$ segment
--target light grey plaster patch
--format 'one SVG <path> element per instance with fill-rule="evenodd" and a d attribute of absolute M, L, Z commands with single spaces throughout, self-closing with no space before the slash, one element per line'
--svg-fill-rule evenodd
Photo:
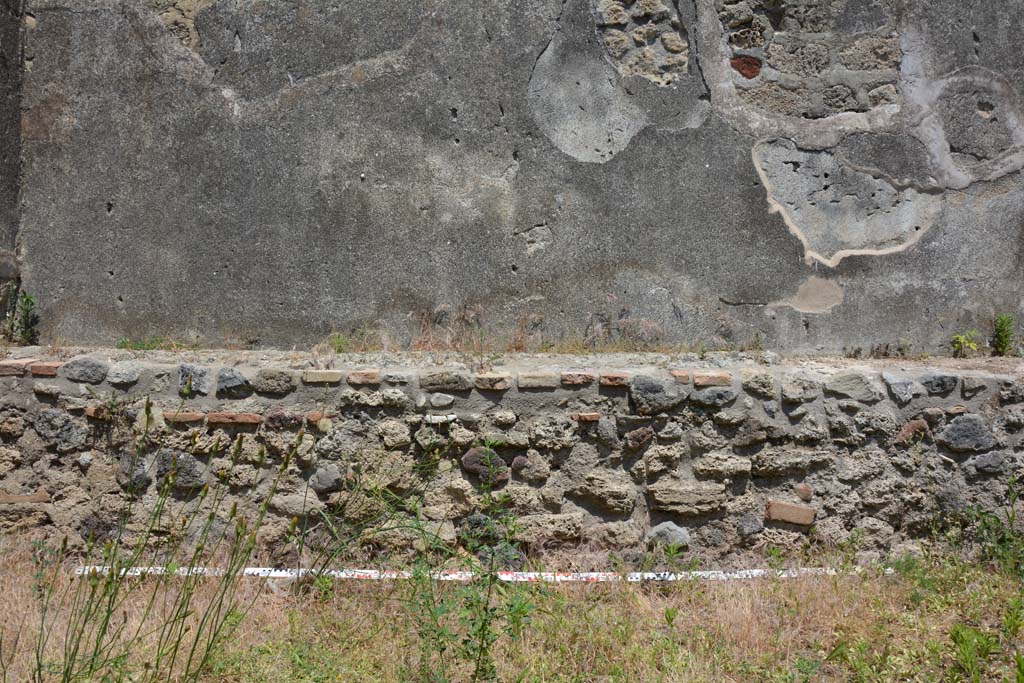
<path fill-rule="evenodd" d="M 815 276 L 811 276 L 802 283 L 794 294 L 778 301 L 768 304 L 768 308 L 787 306 L 802 313 L 827 313 L 844 302 L 844 290 L 834 282 Z"/>
<path fill-rule="evenodd" d="M 913 134 L 926 146 L 937 183 L 946 188 L 963 189 L 976 182 L 994 180 L 1024 168 L 1024 118 L 1019 97 L 1008 80 L 1002 75 L 980 66 L 972 65 L 953 71 L 939 79 L 927 78 L 917 50 L 912 49 L 922 40 L 914 28 L 909 26 L 900 38 L 905 45 L 902 71 L 906 72 L 903 87 Z M 989 157 L 965 162 L 964 156 L 957 153 L 956 131 L 952 128 L 951 114 L 982 119 L 998 117 L 1008 136 L 1002 147 Z M 959 97 L 966 94 L 975 94 L 973 98 Z"/>
<path fill-rule="evenodd" d="M 554 145 L 563 152 L 580 161 L 599 163 L 607 162 L 626 147 L 632 139 L 647 123 L 646 114 L 620 86 L 618 72 L 603 58 L 597 45 L 589 46 L 576 35 L 577 31 L 567 30 L 560 24 L 549 43 L 539 57 L 530 78 L 527 95 L 531 111 L 537 123 Z M 564 12 L 578 11 L 582 0 L 571 0 Z"/>
<path fill-rule="evenodd" d="M 941 209 L 941 196 L 919 192 L 911 188 L 899 190 L 886 181 L 844 166 L 831 152 L 800 149 L 791 139 L 765 139 L 755 145 L 752 152 L 753 162 L 765 188 L 771 212 L 779 212 L 790 231 L 803 244 L 807 263 L 815 261 L 834 268 L 843 258 L 854 255 L 883 255 L 903 251 L 916 243 L 931 226 Z"/>

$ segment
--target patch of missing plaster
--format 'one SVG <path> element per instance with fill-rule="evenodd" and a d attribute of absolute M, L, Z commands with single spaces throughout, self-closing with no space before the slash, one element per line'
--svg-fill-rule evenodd
<path fill-rule="evenodd" d="M 831 152 L 804 150 L 788 139 L 768 139 L 757 143 L 752 150 L 753 162 L 765 188 L 771 211 L 780 213 L 791 233 L 802 242 L 807 262 L 816 261 L 833 268 L 844 258 L 856 255 L 883 255 L 904 251 L 918 241 L 932 225 L 941 208 L 942 195 L 920 192 L 913 188 L 899 189 L 885 180 L 847 166 Z"/>
<path fill-rule="evenodd" d="M 993 180 L 1024 169 L 1024 110 L 1014 84 L 1003 76 L 981 66 L 970 66 L 950 73 L 937 80 L 926 78 L 919 60 L 907 60 L 908 72 L 906 91 L 907 104 L 914 110 L 911 133 L 926 147 L 935 180 L 942 188 L 963 189 L 976 182 Z M 903 35 L 904 42 L 911 44 L 916 40 L 915 32 L 909 28 Z"/>
<path fill-rule="evenodd" d="M 806 313 L 830 313 L 833 308 L 843 303 L 844 299 L 844 290 L 835 282 L 815 276 L 811 276 L 800 285 L 795 294 L 783 299 L 768 304 L 768 308 L 789 307 L 799 312 Z"/>
<path fill-rule="evenodd" d="M 850 134 L 833 150 L 844 165 L 873 176 L 883 178 L 897 188 L 911 187 L 924 192 L 934 192 L 943 190 L 934 177 L 927 149 L 920 140 L 904 132 L 872 132 Z"/>
<path fill-rule="evenodd" d="M 623 76 L 639 76 L 661 86 L 670 85 L 687 72 L 690 47 L 687 33 L 674 6 L 658 0 L 598 0 L 595 9 L 598 33 L 612 62 Z"/>
<path fill-rule="evenodd" d="M 539 56 L 529 82 L 527 97 L 531 111 L 538 125 L 558 149 L 581 162 L 604 163 L 626 148 L 632 139 L 647 123 L 646 113 L 621 86 L 617 72 L 601 55 L 599 46 L 592 39 L 592 20 L 584 0 L 569 0 L 551 41 Z"/>
<path fill-rule="evenodd" d="M 382 11 L 379 4 L 355 2 L 337 3 L 296 3 L 273 0 L 250 0 L 242 4 L 223 0 L 146 0 L 181 42 L 200 58 L 210 73 L 215 86 L 231 88 L 240 98 L 250 101 L 301 86 L 309 82 L 336 74 L 350 66 L 353 79 L 358 86 L 360 67 L 370 72 L 374 63 L 401 52 L 417 37 L 424 26 L 433 31 L 424 0 L 406 0 Z"/>
<path fill-rule="evenodd" d="M 741 100 L 750 106 L 771 114 L 812 119 L 819 119 L 850 112 L 865 112 L 875 107 L 898 103 L 898 69 L 902 54 L 895 32 L 897 13 L 893 0 L 718 0 L 715 5 L 732 72 L 731 78 Z"/>
<path fill-rule="evenodd" d="M 756 139 L 777 136 L 790 138 L 803 147 L 819 149 L 834 146 L 848 133 L 891 129 L 902 108 L 901 53 L 905 47 L 888 39 L 903 25 L 901 4 L 892 0 L 694 0 L 698 19 L 690 26 L 693 43 L 699 47 L 699 65 L 717 114 L 736 129 Z"/>
<path fill-rule="evenodd" d="M 526 254 L 531 256 L 540 251 L 544 250 L 551 244 L 553 237 L 553 233 L 550 227 L 546 223 L 542 223 L 533 226 L 521 232 L 514 233 L 523 239 L 525 244 Z"/>
<path fill-rule="evenodd" d="M 161 20 L 171 33 L 184 45 L 194 51 L 198 51 L 200 43 L 200 37 L 195 25 L 196 16 L 204 9 L 213 4 L 214 0 L 148 0 L 148 5 L 157 12 Z"/>

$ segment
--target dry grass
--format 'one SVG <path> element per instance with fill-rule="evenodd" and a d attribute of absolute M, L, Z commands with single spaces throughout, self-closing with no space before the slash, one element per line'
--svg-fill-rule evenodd
<path fill-rule="evenodd" d="M 1021 611 L 1021 584 L 1010 576 L 948 556 L 904 564 L 892 577 L 869 572 L 864 575 L 718 583 L 528 586 L 526 596 L 533 605 L 530 624 L 518 640 L 500 640 L 495 653 L 501 680 L 534 682 L 647 681 L 1021 681 L 1014 669 L 1014 653 L 1022 648 L 1021 629 L 1012 627 L 1014 610 Z M 202 680 L 287 682 L 423 680 L 414 675 L 422 648 L 410 616 L 410 604 L 421 599 L 408 583 L 321 583 L 301 596 L 267 590 L 256 580 L 246 580 L 240 596 L 252 607 L 231 620 L 232 631 Z M 29 545 L 24 540 L 0 539 L 0 589 L 7 617 L 0 627 L 6 681 L 33 681 L 35 637 L 39 625 L 37 583 Z M 950 635 L 956 624 L 968 625 L 998 642 L 996 652 L 986 658 L 980 679 L 966 674 Z M 137 586 L 118 618 L 135 625 L 149 594 L 136 578 Z M 58 662 L 62 654 L 61 626 L 69 617 L 66 606 L 56 611 L 57 630 L 45 649 L 45 660 Z M 131 652 L 132 665 L 154 657 L 155 638 L 142 638 Z M 149 620 L 165 619 L 176 598 L 170 588 L 157 597 L 158 608 Z M 194 598 L 199 609 L 208 597 L 202 587 Z M 441 593 L 459 590 L 456 585 L 439 585 Z"/>
<path fill-rule="evenodd" d="M 68 556 L 65 562 L 51 563 L 57 556 L 52 551 L 53 546 L 33 544 L 26 539 L 0 536 L 0 592 L 5 618 L 0 621 L 0 681 L 7 682 L 62 680 L 59 670 L 68 648 L 78 646 L 85 652 L 94 644 L 88 636 L 78 643 L 66 636 L 72 623 L 82 612 L 71 607 L 76 599 L 81 603 L 82 593 L 75 594 L 76 583 L 86 580 L 74 577 L 77 558 Z M 105 647 L 114 653 L 126 642 L 129 655 L 117 668 L 127 670 L 152 661 L 160 644 L 160 626 L 171 623 L 182 600 L 182 582 L 172 580 L 156 591 L 152 590 L 153 582 L 137 579 L 126 579 L 127 587 L 111 622 L 109 632 L 116 634 Z M 184 620 L 193 634 L 199 618 L 217 598 L 215 581 L 202 582 L 200 589 L 190 596 L 190 615 Z M 257 582 L 241 584 L 237 602 L 245 606 L 256 604 L 264 589 Z M 192 637 L 185 639 L 182 655 L 186 656 Z M 48 609 L 44 607 L 46 593 L 51 590 L 51 603 Z M 129 680 L 112 677 L 103 681 Z M 43 563 L 36 559 L 45 556 Z"/>
<path fill-rule="evenodd" d="M 542 587 L 534 590 L 538 610 L 531 628 L 519 642 L 505 641 L 498 653 L 500 680 L 547 681 L 837 681 L 954 680 L 955 661 L 946 648 L 952 624 L 979 609 L 992 615 L 987 625 L 996 629 L 1002 603 L 1016 587 L 997 580 L 984 595 L 985 605 L 927 604 L 914 607 L 915 584 L 905 578 L 867 576 L 779 581 L 768 580 L 719 584 L 691 583 L 666 586 L 611 585 Z M 256 610 L 250 623 L 265 639 L 226 654 L 216 667 L 213 681 L 400 681 L 413 668 L 416 646 L 394 595 L 385 600 L 374 586 L 343 586 L 320 600 Z M 1010 654 L 990 664 L 988 680 L 1012 680 Z M 828 657 L 845 643 L 854 651 L 852 655 Z"/>
<path fill-rule="evenodd" d="M 485 321 L 482 307 L 466 306 L 456 309 L 446 306 L 440 306 L 432 311 L 417 315 L 418 328 L 409 340 L 402 341 L 404 334 L 393 335 L 382 327 L 360 327 L 347 332 L 335 331 L 313 349 L 313 354 L 390 352 L 455 353 L 464 356 L 466 364 L 484 367 L 506 353 L 604 354 L 615 353 L 695 353 L 702 355 L 716 351 L 760 351 L 760 341 L 758 337 L 745 344 L 731 344 L 717 338 L 686 344 L 667 341 L 665 332 L 656 322 L 641 318 L 629 318 L 592 325 L 584 336 L 549 336 L 543 332 L 542 320 L 529 317 L 522 318 L 512 333 L 496 333 Z"/>

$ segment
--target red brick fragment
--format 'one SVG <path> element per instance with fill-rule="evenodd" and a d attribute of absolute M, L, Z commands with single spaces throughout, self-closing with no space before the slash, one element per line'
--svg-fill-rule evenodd
<path fill-rule="evenodd" d="M 694 371 L 693 376 L 694 386 L 698 388 L 716 386 L 730 386 L 732 383 L 732 377 L 731 373 L 724 371 L 709 370 L 707 371 Z"/>
<path fill-rule="evenodd" d="M 623 372 L 601 372 L 599 382 L 601 386 L 610 387 L 628 387 L 630 379 L 630 374 Z"/>
<path fill-rule="evenodd" d="M 349 372 L 347 378 L 347 382 L 352 385 L 376 385 L 381 383 L 381 373 L 379 369 L 367 369 L 365 370 L 357 370 Z"/>
<path fill-rule="evenodd" d="M 201 422 L 206 418 L 205 413 L 190 411 L 176 411 L 164 413 L 164 419 L 166 422 L 177 423 L 190 423 Z"/>
<path fill-rule="evenodd" d="M 95 420 L 108 421 L 112 420 L 113 416 L 107 405 L 99 404 L 101 405 L 91 405 L 86 407 L 84 412 L 87 417 Z"/>
<path fill-rule="evenodd" d="M 21 376 L 25 374 L 26 368 L 35 363 L 39 362 L 39 359 L 33 358 L 26 358 L 24 359 L 8 359 L 0 361 L 0 376 Z"/>
<path fill-rule="evenodd" d="M 306 418 L 307 424 L 316 427 L 322 420 L 334 418 L 335 414 L 321 411 L 314 411 L 306 414 Z"/>
<path fill-rule="evenodd" d="M 259 425 L 261 421 L 261 415 L 253 413 L 212 412 L 207 415 L 207 422 L 211 425 Z"/>
<path fill-rule="evenodd" d="M 908 421 L 900 430 L 894 438 L 894 443 L 898 445 L 906 445 L 922 439 L 930 434 L 930 429 L 927 421 L 919 418 Z"/>
<path fill-rule="evenodd" d="M 691 375 L 690 371 L 686 370 L 677 370 L 670 370 L 670 373 L 673 377 L 676 383 L 687 384 L 690 382 Z"/>
<path fill-rule="evenodd" d="M 34 363 L 29 367 L 31 374 L 36 377 L 56 377 L 58 368 L 64 363 L 59 361 L 45 361 Z"/>
<path fill-rule="evenodd" d="M 753 56 L 741 56 L 733 57 L 730 61 L 732 68 L 739 73 L 746 79 L 751 79 L 755 78 L 760 74 L 761 68 L 761 61 Z"/>
<path fill-rule="evenodd" d="M 794 490 L 799 498 L 807 503 L 812 499 L 814 492 L 813 487 L 804 482 L 794 485 Z"/>
<path fill-rule="evenodd" d="M 561 372 L 561 384 L 568 386 L 583 386 L 591 384 L 595 379 L 593 374 L 588 372 L 572 371 Z"/>

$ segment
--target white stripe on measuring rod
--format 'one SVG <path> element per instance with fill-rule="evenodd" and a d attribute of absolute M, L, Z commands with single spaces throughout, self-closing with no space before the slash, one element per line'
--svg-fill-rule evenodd
<path fill-rule="evenodd" d="M 755 569 L 728 571 L 640 572 L 619 573 L 613 572 L 523 572 L 497 571 L 498 579 L 508 582 L 583 583 L 626 582 L 664 582 L 701 580 L 714 581 L 772 578 L 788 579 L 809 576 L 830 576 L 859 573 L 859 568 L 846 572 L 831 568 L 798 568 L 785 570 Z M 239 572 L 240 576 L 274 579 L 295 579 L 307 576 L 323 576 L 343 580 L 393 580 L 413 578 L 414 574 L 410 571 L 355 569 L 328 570 L 259 568 L 245 568 Z M 217 568 L 193 567 L 179 568 L 170 572 L 165 566 L 123 568 L 119 573 L 127 578 L 172 573 L 179 576 L 222 576 L 226 570 Z M 430 574 L 432 579 L 440 581 L 468 581 L 474 578 L 474 571 L 441 571 Z M 97 574 L 108 575 L 112 568 L 104 566 L 79 566 L 76 575 Z M 886 575 L 894 573 L 890 567 L 883 571 Z"/>

